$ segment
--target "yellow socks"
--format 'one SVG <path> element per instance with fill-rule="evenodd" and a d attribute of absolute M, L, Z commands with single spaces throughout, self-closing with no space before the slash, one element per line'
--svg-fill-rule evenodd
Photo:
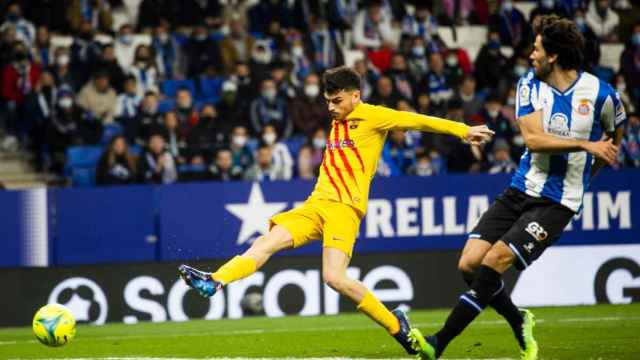
<path fill-rule="evenodd" d="M 385 328 L 392 336 L 400 331 L 400 325 L 398 319 L 374 296 L 369 290 L 365 296 L 357 307 L 358 310 L 364 313 L 373 320 Z"/>
<path fill-rule="evenodd" d="M 212 274 L 212 278 L 216 281 L 222 282 L 225 285 L 237 280 L 247 277 L 255 272 L 257 265 L 255 260 L 248 256 L 243 256 L 236 256 L 227 262 L 214 273 Z"/>

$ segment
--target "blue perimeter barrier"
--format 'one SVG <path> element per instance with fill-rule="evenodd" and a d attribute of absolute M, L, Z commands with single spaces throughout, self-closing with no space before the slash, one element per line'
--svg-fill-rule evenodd
<path fill-rule="evenodd" d="M 136 186 L 101 188 L 53 189 L 47 190 L 48 221 L 46 225 L 49 253 L 49 265 L 67 265 L 126 262 L 213 259 L 227 258 L 244 251 L 261 232 L 266 231 L 269 217 L 278 212 L 288 209 L 305 200 L 315 183 L 307 181 L 280 182 L 251 183 L 245 182 L 185 184 L 162 186 Z M 469 232 L 482 213 L 509 183 L 510 175 L 483 175 L 419 177 L 376 178 L 372 185 L 368 211 L 362 223 L 355 253 L 394 251 L 424 251 L 461 249 Z M 640 169 L 626 169 L 622 171 L 605 171 L 597 177 L 591 190 L 586 194 L 584 208 L 565 232 L 557 245 L 619 244 L 640 243 L 640 237 L 635 229 L 640 223 Z M 21 204 L 21 195 L 31 190 L 0 192 L 0 227 L 2 231 L 2 250 L 0 254 L 0 266 L 24 266 L 25 236 L 28 213 Z M 286 255 L 314 254 L 320 252 L 320 242 L 282 253 Z"/>

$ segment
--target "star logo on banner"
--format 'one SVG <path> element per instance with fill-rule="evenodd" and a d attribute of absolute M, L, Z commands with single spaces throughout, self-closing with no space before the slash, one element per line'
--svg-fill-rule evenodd
<path fill-rule="evenodd" d="M 229 204 L 225 205 L 225 209 L 241 220 L 242 224 L 237 239 L 237 245 L 253 242 L 255 233 L 263 234 L 267 233 L 269 220 L 271 217 L 288 207 L 286 202 L 269 203 L 265 202 L 263 194 L 258 183 L 254 182 L 251 189 L 248 201 L 247 203 L 243 203 Z"/>

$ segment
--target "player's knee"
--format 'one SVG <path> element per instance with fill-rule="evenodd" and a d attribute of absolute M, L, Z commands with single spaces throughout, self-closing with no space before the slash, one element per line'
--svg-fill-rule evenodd
<path fill-rule="evenodd" d="M 461 273 L 466 274 L 473 274 L 477 269 L 480 265 L 480 261 L 474 261 L 474 260 L 464 256 L 462 256 L 459 260 L 458 265 L 458 269 Z"/>
<path fill-rule="evenodd" d="M 336 291 L 340 293 L 343 291 L 347 284 L 346 279 L 344 275 L 338 272 L 329 270 L 330 271 L 323 271 L 323 280 L 325 284 Z"/>
<path fill-rule="evenodd" d="M 514 262 L 515 256 L 509 247 L 505 243 L 501 242 L 498 242 L 492 246 L 492 247 L 485 256 L 482 262 L 483 264 L 488 265 L 494 268 L 504 268 L 508 267 Z"/>

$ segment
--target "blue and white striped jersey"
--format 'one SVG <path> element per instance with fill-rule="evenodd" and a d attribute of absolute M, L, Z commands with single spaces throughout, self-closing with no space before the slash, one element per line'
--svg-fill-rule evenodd
<path fill-rule="evenodd" d="M 580 72 L 576 82 L 565 91 L 561 92 L 536 77 L 532 68 L 520 80 L 517 87 L 516 118 L 538 111 L 542 112 L 543 126 L 546 133 L 560 137 L 596 141 L 601 139 L 604 133 L 612 132 L 626 120 L 624 107 L 616 91 L 608 84 L 588 72 Z M 576 212 L 580 211 L 584 192 L 588 189 L 592 164 L 594 160 L 592 155 L 584 151 L 558 154 L 542 153 L 532 153 L 527 149 L 521 158 L 519 167 L 512 179 L 511 185 L 531 196 L 548 198 L 561 204 Z"/>

